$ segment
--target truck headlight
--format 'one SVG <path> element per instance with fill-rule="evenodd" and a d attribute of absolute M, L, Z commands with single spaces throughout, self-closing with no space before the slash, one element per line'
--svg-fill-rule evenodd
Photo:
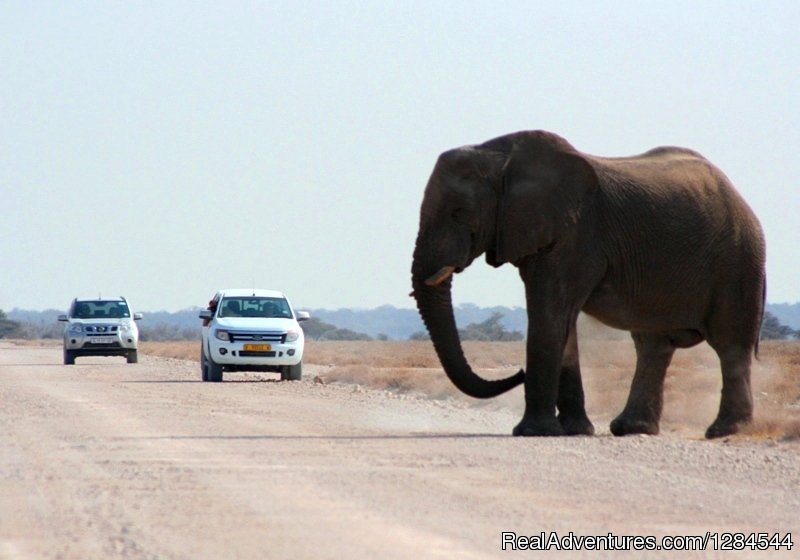
<path fill-rule="evenodd" d="M 219 329 L 214 332 L 215 339 L 216 338 L 222 341 L 229 342 L 230 340 L 228 331 L 220 329 Z"/>
<path fill-rule="evenodd" d="M 299 332 L 294 330 L 291 330 L 287 332 L 286 337 L 286 342 L 294 342 L 298 340 L 299 336 Z"/>

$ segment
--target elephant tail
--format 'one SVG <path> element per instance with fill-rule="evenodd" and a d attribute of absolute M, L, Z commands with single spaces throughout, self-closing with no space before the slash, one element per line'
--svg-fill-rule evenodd
<path fill-rule="evenodd" d="M 754 349 L 754 355 L 757 360 L 759 360 L 759 342 L 761 338 L 761 330 L 763 323 L 765 311 L 766 299 L 767 286 L 766 275 L 765 271 L 762 276 L 762 296 L 760 314 L 758 321 L 759 330 L 756 339 Z"/>

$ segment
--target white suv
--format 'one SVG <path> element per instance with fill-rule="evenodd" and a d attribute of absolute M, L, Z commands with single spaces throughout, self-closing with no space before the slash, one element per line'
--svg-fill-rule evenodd
<path fill-rule="evenodd" d="M 58 315 L 58 321 L 66 322 L 63 338 L 63 357 L 65 365 L 74 365 L 77 356 L 125 356 L 128 363 L 138 363 L 138 329 L 135 322 L 143 318 L 141 313 L 131 313 L 127 300 L 123 297 L 116 298 L 74 298 L 67 315 Z"/>
<path fill-rule="evenodd" d="M 258 289 L 227 289 L 217 292 L 209 303 L 208 308 L 201 311 L 199 316 L 203 321 L 201 352 L 201 375 L 203 381 L 217 382 L 222 381 L 223 371 L 261 371 L 280 372 L 282 380 L 300 380 L 302 375 L 302 362 L 304 346 L 304 334 L 298 322 L 310 318 L 307 312 L 295 312 L 284 294 L 277 291 Z"/>

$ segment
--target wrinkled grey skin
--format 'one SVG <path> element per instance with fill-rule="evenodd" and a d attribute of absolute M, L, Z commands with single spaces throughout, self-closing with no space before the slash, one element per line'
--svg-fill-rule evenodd
<path fill-rule="evenodd" d="M 705 433 L 708 438 L 730 435 L 752 418 L 750 368 L 763 314 L 765 287 L 765 244 L 759 221 L 722 172 L 695 151 L 665 146 L 634 157 L 608 158 L 582 154 L 557 135 L 541 131 L 525 131 L 445 152 L 439 157 L 425 190 L 412 268 L 412 292 L 446 374 L 461 391 L 476 398 L 491 398 L 524 382 L 526 408 L 522 419 L 513 431 L 513 435 L 538 436 L 593 434 L 595 430 L 585 411 L 575 324 L 581 310 L 610 326 L 632 332 L 638 360 L 627 404 L 610 425 L 613 435 L 659 433 L 665 373 L 676 348 L 687 348 L 706 340 L 720 357 L 723 385 L 718 416 Z M 483 253 L 493 267 L 509 262 L 518 269 L 526 291 L 528 321 L 526 369 L 504 380 L 488 381 L 474 373 L 464 357 L 454 321 L 451 300 L 452 272 L 458 273 Z"/>

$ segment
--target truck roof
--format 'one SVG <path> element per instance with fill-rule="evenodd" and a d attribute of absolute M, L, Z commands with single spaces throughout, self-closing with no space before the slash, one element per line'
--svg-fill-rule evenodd
<path fill-rule="evenodd" d="M 218 291 L 221 297 L 264 297 L 285 298 L 285 295 L 281 292 L 276 290 L 260 289 L 256 289 L 250 288 L 246 289 L 242 288 L 231 288 L 227 289 L 223 289 Z"/>

